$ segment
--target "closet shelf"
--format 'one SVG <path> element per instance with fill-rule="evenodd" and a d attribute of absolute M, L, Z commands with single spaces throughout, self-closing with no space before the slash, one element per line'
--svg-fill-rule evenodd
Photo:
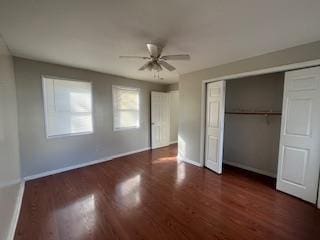
<path fill-rule="evenodd" d="M 258 111 L 254 112 L 246 111 L 226 111 L 225 114 L 236 114 L 251 115 L 265 115 L 263 116 L 268 115 L 282 115 L 282 113 L 280 112 L 268 112 Z"/>

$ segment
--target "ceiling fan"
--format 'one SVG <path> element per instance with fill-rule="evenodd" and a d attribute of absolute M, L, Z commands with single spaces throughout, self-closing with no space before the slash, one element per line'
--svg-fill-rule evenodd
<path fill-rule="evenodd" d="M 162 51 L 163 47 L 159 45 L 151 43 L 147 43 L 147 48 L 150 56 L 149 57 L 143 56 L 120 56 L 120 58 L 139 59 L 150 60 L 138 69 L 140 70 L 138 71 L 144 71 L 142 70 L 148 69 L 149 71 L 153 70 L 158 71 L 162 71 L 164 67 L 166 70 L 170 71 L 174 71 L 176 68 L 170 64 L 166 62 L 167 60 L 171 61 L 172 60 L 190 60 L 190 55 L 186 54 L 171 55 L 167 55 L 161 56 Z"/>

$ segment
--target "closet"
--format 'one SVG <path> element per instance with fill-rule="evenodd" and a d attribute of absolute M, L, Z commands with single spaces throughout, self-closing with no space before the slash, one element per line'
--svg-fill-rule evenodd
<path fill-rule="evenodd" d="M 272 177 L 275 177 L 277 168 L 281 121 L 284 78 L 284 73 L 269 74 L 226 81 L 225 113 L 224 122 L 223 163 L 239 167 Z"/>
<path fill-rule="evenodd" d="M 316 203 L 318 190 L 320 163 L 320 66 L 306 69 L 246 77 L 237 79 L 206 82 L 204 148 L 204 165 L 219 174 L 223 174 L 222 163 L 277 178 L 277 189 L 312 203 Z"/>

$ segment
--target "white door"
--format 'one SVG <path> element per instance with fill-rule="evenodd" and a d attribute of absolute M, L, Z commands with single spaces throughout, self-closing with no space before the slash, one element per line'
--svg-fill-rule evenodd
<path fill-rule="evenodd" d="M 224 122 L 225 100 L 225 81 L 221 81 L 217 82 L 207 83 L 206 102 L 206 123 L 205 146 L 205 166 L 214 171 L 220 174 L 222 173 L 222 164 L 223 142 Z"/>
<path fill-rule="evenodd" d="M 170 122 L 169 95 L 168 93 L 158 92 L 152 92 L 151 95 L 151 119 L 152 141 L 151 145 L 152 149 L 167 146 L 170 144 Z"/>
<path fill-rule="evenodd" d="M 283 114 L 281 126 L 281 131 L 277 180 L 277 189 L 312 203 L 316 203 L 319 178 L 320 160 L 320 67 L 292 71 L 285 73 L 285 80 L 283 104 Z"/>

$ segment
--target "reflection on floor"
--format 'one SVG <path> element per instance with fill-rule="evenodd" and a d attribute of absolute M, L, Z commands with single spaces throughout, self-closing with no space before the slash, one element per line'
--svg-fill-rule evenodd
<path fill-rule="evenodd" d="M 222 177 L 208 170 L 185 163 L 176 162 L 177 145 L 172 146 L 155 150 L 142 152 L 107 162 L 27 182 L 15 239 L 84 239 L 229 239 L 319 239 L 320 233 L 320 211 L 311 205 L 288 195 L 274 191 L 274 180 L 226 166 Z"/>

